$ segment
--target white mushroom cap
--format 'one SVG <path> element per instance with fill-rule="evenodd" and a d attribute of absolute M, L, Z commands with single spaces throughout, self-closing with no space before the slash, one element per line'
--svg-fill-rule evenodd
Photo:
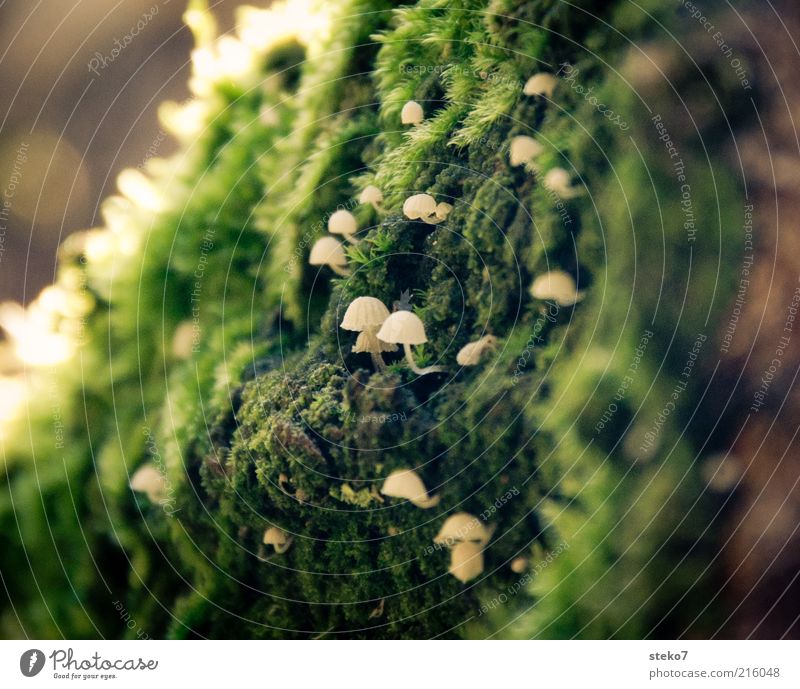
<path fill-rule="evenodd" d="M 410 219 L 415 219 L 426 218 L 436 213 L 437 205 L 433 197 L 427 194 L 416 194 L 407 198 L 403 205 L 403 213 Z"/>
<path fill-rule="evenodd" d="M 429 214 L 420 216 L 422 220 L 428 224 L 436 225 L 444 221 L 452 210 L 453 206 L 445 202 L 439 202 L 435 207 L 433 212 Z"/>
<path fill-rule="evenodd" d="M 457 364 L 464 366 L 473 366 L 478 364 L 484 351 L 496 347 L 497 343 L 497 339 L 492 335 L 486 335 L 478 340 L 467 344 L 457 353 Z"/>
<path fill-rule="evenodd" d="M 377 208 L 383 202 L 383 195 L 380 189 L 373 185 L 367 185 L 361 193 L 359 197 L 359 202 L 363 204 L 368 203 Z"/>
<path fill-rule="evenodd" d="M 374 333 L 371 329 L 359 333 L 356 342 L 350 350 L 354 353 L 371 353 L 394 352 L 398 349 L 397 345 L 381 341 Z"/>
<path fill-rule="evenodd" d="M 569 274 L 560 270 L 554 270 L 537 277 L 531 285 L 530 292 L 533 297 L 540 300 L 551 300 L 560 306 L 572 306 L 584 297 L 578 292 L 574 278 Z"/>
<path fill-rule="evenodd" d="M 312 247 L 309 258 L 310 265 L 333 265 L 343 267 L 347 265 L 347 260 L 341 243 L 333 237 L 321 237 Z"/>
<path fill-rule="evenodd" d="M 355 299 L 351 302 L 346 311 L 340 327 L 347 330 L 356 331 L 362 331 L 368 329 L 375 329 L 381 326 L 390 315 L 390 312 L 383 302 L 376 298 L 368 296 L 362 296 Z"/>
<path fill-rule="evenodd" d="M 453 206 L 450 204 L 445 202 L 441 202 L 436 205 L 435 212 L 436 217 L 442 220 L 446 219 L 449 214 L 453 209 Z"/>
<path fill-rule="evenodd" d="M 424 119 L 424 112 L 422 106 L 417 102 L 412 100 L 405 103 L 401 111 L 401 120 L 402 124 L 420 124 Z"/>
<path fill-rule="evenodd" d="M 158 503 L 164 499 L 166 491 L 166 477 L 152 464 L 145 464 L 136 471 L 131 478 L 130 485 L 133 490 L 137 492 L 142 492 L 146 494 L 151 502 Z"/>
<path fill-rule="evenodd" d="M 179 359 L 186 359 L 190 358 L 195 339 L 194 323 L 190 320 L 186 320 L 178 324 L 174 332 L 171 347 L 174 356 Z"/>
<path fill-rule="evenodd" d="M 544 187 L 563 198 L 571 198 L 577 195 L 580 191 L 572 185 L 572 177 L 564 168 L 557 167 L 548 171 L 543 178 L 543 183 Z"/>
<path fill-rule="evenodd" d="M 377 334 L 377 337 L 385 342 L 414 345 L 418 345 L 427 342 L 427 339 L 423 323 L 413 312 L 402 310 L 393 313 L 385 320 Z"/>
<path fill-rule="evenodd" d="M 408 469 L 393 471 L 386 479 L 381 489 L 381 493 L 387 496 L 406 499 L 419 508 L 426 509 L 436 506 L 441 496 L 429 496 L 422 480 L 415 471 Z"/>
<path fill-rule="evenodd" d="M 744 473 L 740 460 L 735 456 L 731 454 L 721 453 L 715 453 L 707 458 L 702 465 L 701 472 L 704 479 L 712 490 L 719 492 L 726 492 L 734 489 L 742 477 Z"/>
<path fill-rule="evenodd" d="M 276 553 L 280 554 L 286 552 L 291 545 L 293 540 L 293 538 L 279 528 L 272 526 L 265 530 L 263 538 L 263 543 L 266 545 L 273 545 Z"/>
<path fill-rule="evenodd" d="M 530 162 L 544 151 L 544 147 L 540 143 L 530 136 L 520 135 L 512 138 L 509 151 L 510 164 L 516 167 Z"/>
<path fill-rule="evenodd" d="M 557 77 L 549 73 L 537 73 L 530 77 L 524 86 L 523 93 L 529 96 L 535 96 L 544 95 L 548 97 L 552 96 L 554 89 L 558 82 Z"/>
<path fill-rule="evenodd" d="M 489 541 L 494 530 L 493 528 L 487 528 L 479 518 L 465 512 L 459 512 L 449 517 L 444 523 L 434 540 L 435 544 L 443 544 L 451 547 L 458 542 L 471 541 L 485 545 Z"/>
<path fill-rule="evenodd" d="M 338 210 L 329 217 L 328 224 L 328 231 L 333 234 L 346 235 L 351 235 L 356 233 L 358 228 L 356 219 L 348 210 Z"/>
<path fill-rule="evenodd" d="M 449 572 L 451 574 L 463 583 L 470 581 L 481 574 L 484 568 L 483 547 L 481 544 L 472 542 L 461 542 L 454 546 L 451 552 L 451 561 Z"/>
<path fill-rule="evenodd" d="M 510 567 L 512 571 L 517 574 L 521 574 L 527 570 L 528 566 L 528 558 L 520 556 L 516 558 L 511 562 Z"/>

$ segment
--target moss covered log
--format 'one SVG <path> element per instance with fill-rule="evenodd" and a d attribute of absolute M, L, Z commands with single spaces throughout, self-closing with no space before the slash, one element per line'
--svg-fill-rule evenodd
<path fill-rule="evenodd" d="M 26 410 L 3 427 L 4 470 L 0 504 L 4 634 L 49 637 L 137 636 L 235 638 L 621 637 L 703 635 L 718 624 L 721 602 L 707 604 L 717 577 L 707 524 L 720 499 L 706 491 L 693 425 L 719 318 L 731 297 L 741 190 L 721 159 L 700 144 L 702 135 L 736 111 L 736 84 L 712 91 L 698 69 L 666 42 L 671 79 L 660 78 L 651 57 L 679 17 L 665 2 L 426 0 L 400 8 L 379 0 L 338 0 L 241 10 L 236 35 L 219 38 L 203 4 L 193 2 L 186 17 L 196 36 L 191 102 L 163 106 L 163 123 L 183 144 L 174 158 L 149 160 L 145 175 L 127 172 L 103 207 L 103 228 L 73 236 L 62 248 L 53 327 L 73 343 L 69 360 L 28 372 Z M 391 308 L 407 290 L 429 340 L 414 350 L 420 364 L 445 366 L 446 372 L 415 376 L 398 353 L 386 354 L 387 370 L 375 372 L 367 354 L 352 354 L 355 334 L 339 328 L 345 309 L 356 296 L 373 295 Z M 467 511 L 493 527 L 481 574 L 465 584 L 448 573 L 450 551 L 432 543 L 447 516 Z M 348 277 L 308 264 L 309 251 L 338 207 L 357 217 L 360 243 L 347 246 Z M 414 468 L 439 504 L 425 510 L 379 492 L 388 473 Z M 534 298 L 528 290 L 534 278 L 556 268 L 573 276 L 583 297 L 574 307 Z M 454 206 L 445 222 L 434 225 L 404 217 L 403 201 L 420 192 Z M 522 134 L 544 145 L 535 170 L 509 163 L 509 143 Z M 163 501 L 130 489 L 131 475 L 148 463 L 164 474 Z M 456 364 L 458 350 L 488 333 L 499 343 L 476 367 Z M 577 193 L 565 200 L 541 183 L 546 171 L 567 169 Z M 526 79 L 541 71 L 560 76 L 552 97 L 524 95 Z M 285 554 L 261 542 L 265 529 L 275 526 L 293 538 Z M 424 121 L 412 127 L 400 124 L 400 108 L 411 99 L 423 105 Z M 384 193 L 380 211 L 357 200 L 368 184 Z"/>

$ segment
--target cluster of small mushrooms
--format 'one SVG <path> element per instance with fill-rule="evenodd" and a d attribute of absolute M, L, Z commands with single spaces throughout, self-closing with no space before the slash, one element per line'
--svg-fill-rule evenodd
<path fill-rule="evenodd" d="M 381 353 L 397 351 L 397 345 L 402 344 L 409 367 L 418 375 L 444 371 L 443 367 L 433 366 L 422 368 L 417 365 L 411 346 L 423 344 L 427 341 L 424 325 L 420 318 L 411 311 L 403 309 L 391 313 L 382 301 L 369 295 L 356 298 L 350 303 L 340 324 L 341 328 L 360 333 L 351 351 L 369 353 L 376 369 L 380 371 L 387 367 Z"/>
<path fill-rule="evenodd" d="M 411 346 L 427 343 L 424 323 L 411 310 L 402 307 L 391 313 L 381 300 L 363 295 L 351 301 L 339 327 L 359 333 L 351 351 L 369 354 L 377 371 L 387 368 L 382 353 L 395 352 L 402 345 L 408 365 L 418 375 L 444 371 L 440 366 L 418 367 Z M 434 541 L 437 545 L 447 547 L 451 554 L 450 573 L 464 584 L 480 575 L 484 568 L 484 551 L 495 529 L 464 511 L 447 517 Z M 309 263 L 316 266 L 327 266 L 338 275 L 349 276 L 344 246 L 335 236 L 357 245 L 358 223 L 349 210 L 339 209 L 328 218 L 329 235 L 320 239 L 311 248 Z M 429 509 L 439 504 L 440 495 L 430 496 L 420 476 L 413 469 L 397 469 L 386 478 L 381 489 L 382 495 L 406 500 L 420 509 Z M 564 271 L 553 270 L 536 278 L 529 291 L 536 300 L 550 300 L 563 307 L 572 306 L 581 300 L 574 278 Z M 433 224 L 442 223 L 454 208 L 450 203 L 436 201 L 431 195 L 422 193 L 409 196 L 403 204 L 403 213 L 407 218 Z M 537 175 L 541 172 L 534 160 L 545 151 L 543 145 L 530 136 L 515 136 L 510 143 L 509 157 L 511 166 L 523 166 Z M 145 492 L 153 503 L 163 502 L 165 495 L 165 477 L 153 465 L 144 465 L 134 475 L 130 483 L 133 490 Z M 500 344 L 495 336 L 487 334 L 463 347 L 455 359 L 460 366 L 476 366 L 486 352 L 493 350 Z M 543 186 L 562 198 L 571 198 L 580 193 L 566 169 L 555 167 L 542 177 Z M 539 73 L 529 79 L 522 90 L 525 95 L 550 98 L 558 80 L 553 74 Z M 277 554 L 286 553 L 294 538 L 279 528 L 271 525 L 264 533 L 263 544 L 272 546 Z M 408 101 L 401 110 L 401 122 L 407 125 L 420 125 L 424 120 L 423 107 L 415 101 Z M 360 194 L 359 203 L 372 205 L 376 211 L 382 211 L 383 194 L 376 186 L 368 185 Z M 528 558 L 518 556 L 511 563 L 512 572 L 521 573 L 527 569 Z"/>
<path fill-rule="evenodd" d="M 312 247 L 309 257 L 309 264 L 316 266 L 327 266 L 338 275 L 345 277 L 349 275 L 346 257 L 343 244 L 333 236 L 327 236 L 319 239 Z M 345 209 L 338 209 L 329 216 L 327 226 L 330 234 L 341 236 L 348 242 L 357 244 L 361 241 L 356 238 L 358 226 L 355 216 L 349 211 Z M 360 195 L 359 200 L 360 204 L 371 204 L 376 211 L 381 211 L 383 199 L 382 191 L 373 185 L 368 185 Z"/>

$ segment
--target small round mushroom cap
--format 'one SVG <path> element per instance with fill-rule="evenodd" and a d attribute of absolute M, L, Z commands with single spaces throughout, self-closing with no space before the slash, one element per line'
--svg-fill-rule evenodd
<path fill-rule="evenodd" d="M 383 195 L 380 189 L 373 185 L 367 185 L 361 193 L 359 197 L 359 202 L 363 204 L 368 203 L 376 207 L 382 203 L 383 199 Z"/>
<path fill-rule="evenodd" d="M 422 480 L 415 471 L 407 469 L 393 471 L 386 479 L 381 489 L 381 493 L 389 497 L 401 498 L 407 500 L 419 508 L 426 509 L 436 506 L 441 496 L 429 496 Z"/>
<path fill-rule="evenodd" d="M 423 344 L 427 341 L 424 325 L 420 319 L 413 312 L 404 310 L 392 313 L 383 323 L 376 336 L 385 342 L 400 344 L 418 345 Z"/>
<path fill-rule="evenodd" d="M 530 136 L 520 135 L 512 138 L 509 151 L 509 156 L 510 164 L 515 167 L 529 163 L 544 151 L 544 147 L 540 143 Z"/>
<path fill-rule="evenodd" d="M 436 217 L 442 220 L 446 219 L 449 214 L 453 209 L 453 206 L 450 204 L 445 202 L 441 202 L 436 205 L 435 213 Z"/>
<path fill-rule="evenodd" d="M 133 491 L 146 493 L 150 501 L 155 503 L 160 502 L 164 498 L 166 491 L 166 477 L 152 464 L 145 464 L 136 471 L 131 478 L 130 485 Z"/>
<path fill-rule="evenodd" d="M 309 258 L 310 265 L 333 265 L 343 267 L 347 265 L 347 260 L 341 243 L 333 237 L 321 237 L 312 247 Z"/>
<path fill-rule="evenodd" d="M 351 349 L 352 353 L 371 353 L 394 352 L 398 349 L 397 345 L 384 342 L 377 338 L 372 328 L 359 333 L 355 343 Z"/>
<path fill-rule="evenodd" d="M 570 198 L 579 193 L 572 183 L 572 177 L 564 168 L 557 167 L 548 171 L 545 175 L 542 181 L 545 188 L 553 192 L 563 198 Z"/>
<path fill-rule="evenodd" d="M 702 476 L 707 483 L 710 489 L 716 492 L 724 493 L 730 491 L 736 487 L 744 473 L 740 461 L 736 456 L 723 453 L 715 453 L 707 458 L 703 463 L 701 469 Z"/>
<path fill-rule="evenodd" d="M 273 526 L 266 529 L 263 538 L 263 543 L 266 545 L 272 545 L 277 553 L 281 553 L 286 552 L 291 545 L 293 538 L 281 529 Z"/>
<path fill-rule="evenodd" d="M 359 332 L 368 329 L 375 329 L 381 326 L 390 315 L 390 312 L 383 302 L 376 298 L 368 296 L 362 296 L 355 299 L 351 302 L 346 311 L 342 321 L 340 327 L 344 329 Z"/>
<path fill-rule="evenodd" d="M 497 339 L 492 335 L 486 335 L 478 340 L 467 344 L 459 351 L 456 358 L 459 365 L 466 366 L 473 366 L 479 363 L 484 351 L 496 347 L 497 343 Z"/>
<path fill-rule="evenodd" d="M 425 218 L 435 214 L 437 205 L 433 197 L 427 194 L 416 194 L 407 198 L 403 205 L 403 213 L 410 219 L 416 219 Z"/>
<path fill-rule="evenodd" d="M 451 551 L 451 561 L 449 573 L 463 583 L 470 581 L 481 574 L 484 568 L 483 548 L 482 544 L 467 541 L 456 544 Z"/>
<path fill-rule="evenodd" d="M 510 567 L 512 571 L 517 574 L 521 574 L 527 570 L 528 566 L 528 558 L 520 556 L 511 561 Z"/>
<path fill-rule="evenodd" d="M 417 102 L 412 100 L 405 103 L 401 111 L 401 120 L 402 124 L 420 124 L 424 119 L 424 112 L 422 106 Z"/>
<path fill-rule="evenodd" d="M 351 235 L 356 233 L 358 229 L 355 217 L 348 210 L 338 210 L 329 217 L 328 224 L 328 229 L 332 234 L 345 235 Z"/>
<path fill-rule="evenodd" d="M 540 300 L 551 300 L 560 306 L 572 306 L 584 297 L 578 292 L 574 278 L 564 271 L 554 270 L 536 278 L 530 288 L 530 292 L 533 297 Z"/>
<path fill-rule="evenodd" d="M 558 78 L 552 74 L 548 73 L 537 73 L 530 77 L 524 86 L 523 93 L 528 96 L 538 96 L 543 95 L 548 97 L 552 96 L 554 89 L 558 82 Z"/>
<path fill-rule="evenodd" d="M 459 512 L 451 516 L 445 521 L 435 539 L 433 543 L 446 545 L 450 547 L 459 542 L 466 541 L 472 541 L 485 545 L 490 539 L 494 529 L 487 528 L 479 518 L 465 512 Z"/>

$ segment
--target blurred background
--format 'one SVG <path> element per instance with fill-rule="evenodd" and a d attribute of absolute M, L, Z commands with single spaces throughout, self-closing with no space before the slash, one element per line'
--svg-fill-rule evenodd
<path fill-rule="evenodd" d="M 174 143 L 160 130 L 156 114 L 159 102 L 187 97 L 188 62 L 193 38 L 181 20 L 186 0 L 0 0 L 0 82 L 4 96 L 0 108 L 0 221 L 0 300 L 31 301 L 53 278 L 57 246 L 69 233 L 96 225 L 99 202 L 114 190 L 116 177 L 123 168 L 141 166 L 148 157 L 168 155 Z M 233 27 L 233 10 L 239 3 L 234 0 L 220 0 L 213 5 L 223 31 Z"/>

